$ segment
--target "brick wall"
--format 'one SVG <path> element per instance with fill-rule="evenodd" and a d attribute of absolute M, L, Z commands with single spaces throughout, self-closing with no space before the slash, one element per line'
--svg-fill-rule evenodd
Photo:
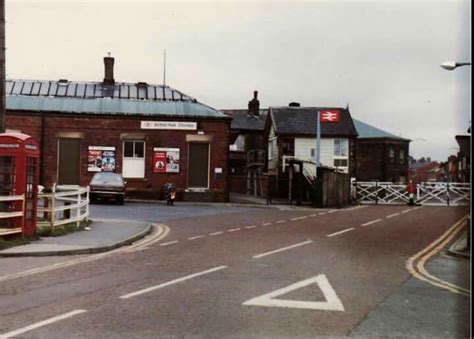
<path fill-rule="evenodd" d="M 371 181 L 375 180 L 382 181 L 403 181 L 408 179 L 408 156 L 409 150 L 407 141 L 399 141 L 387 139 L 356 139 L 355 144 L 355 156 L 356 160 L 355 173 L 357 180 L 364 181 Z M 390 159 L 389 152 L 390 147 L 394 149 L 394 157 L 393 161 Z M 400 162 L 400 153 L 403 149 L 404 155 L 404 160 Z"/>
<path fill-rule="evenodd" d="M 127 188 L 135 194 L 151 197 L 161 197 L 162 188 L 165 183 L 170 181 L 176 184 L 178 190 L 182 191 L 187 188 L 188 172 L 188 143 L 185 135 L 197 134 L 197 131 L 163 130 L 148 130 L 140 129 L 140 121 L 147 120 L 198 121 L 198 130 L 203 131 L 205 136 L 211 136 L 210 149 L 210 168 L 209 187 L 218 201 L 228 201 L 228 178 L 229 120 L 178 118 L 168 119 L 154 119 L 150 117 L 80 115 L 47 113 L 43 118 L 38 113 L 14 112 L 9 111 L 6 116 L 6 128 L 19 130 L 36 138 L 42 146 L 42 185 L 50 186 L 57 180 L 57 163 L 58 133 L 81 133 L 82 138 L 80 149 L 81 158 L 80 165 L 80 185 L 88 185 L 94 173 L 88 171 L 87 159 L 88 155 L 88 146 L 114 146 L 116 150 L 116 172 L 122 173 L 122 156 L 123 156 L 121 135 L 128 133 L 140 133 L 145 135 L 145 179 L 127 179 Z M 180 172 L 167 174 L 153 173 L 152 164 L 153 147 L 180 148 Z M 223 176 L 217 177 L 214 172 L 214 168 L 222 168 Z"/>

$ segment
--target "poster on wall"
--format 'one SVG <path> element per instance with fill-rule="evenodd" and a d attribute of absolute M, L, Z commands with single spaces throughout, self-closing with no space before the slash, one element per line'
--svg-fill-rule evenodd
<path fill-rule="evenodd" d="M 109 146 L 88 146 L 88 172 L 113 172 L 115 169 L 115 147 Z"/>
<path fill-rule="evenodd" d="M 180 148 L 154 148 L 153 163 L 153 171 L 156 173 L 179 173 Z"/>

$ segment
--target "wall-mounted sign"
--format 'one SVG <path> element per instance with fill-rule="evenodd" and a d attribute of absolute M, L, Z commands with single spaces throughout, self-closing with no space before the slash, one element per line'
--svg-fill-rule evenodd
<path fill-rule="evenodd" d="M 179 173 L 180 149 L 178 148 L 154 148 L 153 161 L 153 169 L 154 173 Z"/>
<path fill-rule="evenodd" d="M 188 122 L 166 121 L 141 121 L 141 129 L 150 129 L 173 130 L 196 130 L 197 128 L 197 123 L 195 122 Z"/>
<path fill-rule="evenodd" d="M 113 172 L 115 169 L 115 147 L 109 146 L 88 146 L 88 172 Z"/>
<path fill-rule="evenodd" d="M 323 110 L 321 111 L 320 112 L 320 121 L 321 123 L 330 122 L 328 123 L 335 122 L 333 123 L 341 121 L 340 120 L 340 114 L 339 110 Z"/>

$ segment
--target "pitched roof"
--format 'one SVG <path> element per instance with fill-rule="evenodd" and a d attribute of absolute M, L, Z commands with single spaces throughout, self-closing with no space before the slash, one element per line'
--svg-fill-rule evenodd
<path fill-rule="evenodd" d="M 266 122 L 268 115 L 268 110 L 264 109 L 259 109 L 259 116 L 255 116 L 251 114 L 249 114 L 247 109 L 225 109 L 220 111 L 224 112 L 223 113 L 231 117 L 232 117 L 231 130 L 239 130 L 260 131 L 264 131 Z"/>
<path fill-rule="evenodd" d="M 106 85 L 101 82 L 74 82 L 65 80 L 53 81 L 29 80 L 6 80 L 6 105 L 8 110 L 19 110 L 76 113 L 109 114 L 133 114 L 154 116 L 155 115 L 216 118 L 229 118 L 221 112 L 199 102 L 194 98 L 168 86 L 160 85 L 150 85 L 146 83 L 116 83 L 112 85 Z"/>
<path fill-rule="evenodd" d="M 357 136 L 357 132 L 355 128 L 349 111 L 345 108 L 323 107 L 270 107 L 270 112 L 277 134 L 303 135 L 314 136 L 316 135 L 317 123 L 317 113 L 321 110 L 340 110 L 340 121 L 337 123 L 321 123 L 321 136 L 342 136 L 355 137 Z"/>
<path fill-rule="evenodd" d="M 395 135 L 381 129 L 377 128 L 373 126 L 356 119 L 353 119 L 354 124 L 358 134 L 358 139 L 371 138 L 386 138 L 405 141 L 409 141 L 409 139 L 406 139 Z"/>

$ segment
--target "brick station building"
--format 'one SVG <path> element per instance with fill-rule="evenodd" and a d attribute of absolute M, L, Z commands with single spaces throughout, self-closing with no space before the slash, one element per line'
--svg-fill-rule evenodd
<path fill-rule="evenodd" d="M 178 188 L 178 199 L 189 200 L 228 201 L 228 160 L 230 117 L 169 86 L 142 83 L 116 83 L 113 76 L 114 57 L 104 57 L 105 75 L 103 82 L 74 82 L 63 79 L 58 81 L 20 80 L 6 80 L 7 111 L 6 116 L 6 130 L 25 133 L 37 138 L 41 146 L 40 184 L 50 188 L 53 184 L 87 186 L 94 173 L 101 171 L 110 171 L 121 173 L 127 182 L 127 192 L 133 196 L 163 199 L 163 185 L 172 181 Z"/>

